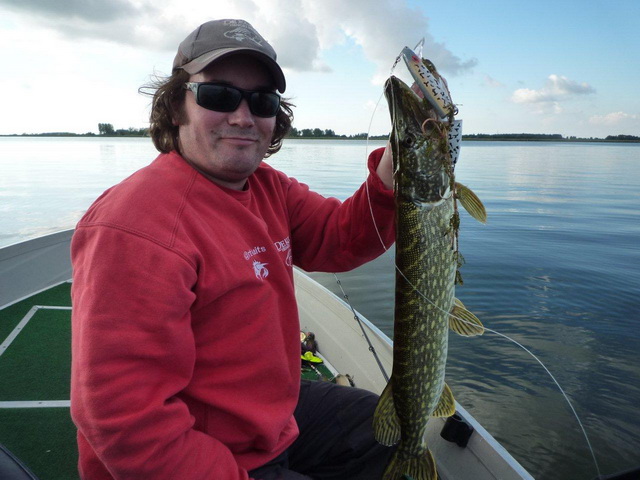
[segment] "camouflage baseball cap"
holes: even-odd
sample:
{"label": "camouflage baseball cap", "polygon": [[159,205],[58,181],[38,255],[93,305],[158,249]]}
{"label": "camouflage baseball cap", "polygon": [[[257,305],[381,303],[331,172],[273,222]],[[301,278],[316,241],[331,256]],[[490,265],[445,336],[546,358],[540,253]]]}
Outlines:
{"label": "camouflage baseball cap", "polygon": [[179,46],[173,65],[173,70],[182,69],[191,74],[199,73],[214,61],[233,54],[243,53],[254,56],[263,62],[270,72],[277,88],[281,93],[285,91],[286,85],[285,78],[281,68],[276,61],[277,56],[273,48],[249,23],[243,20],[227,19],[205,22],[185,38]]}

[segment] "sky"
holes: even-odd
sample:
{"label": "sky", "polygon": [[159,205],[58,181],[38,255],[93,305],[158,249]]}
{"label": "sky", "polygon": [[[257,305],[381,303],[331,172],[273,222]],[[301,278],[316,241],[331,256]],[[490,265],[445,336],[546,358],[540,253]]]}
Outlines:
{"label": "sky", "polygon": [[148,125],[149,99],[137,91],[155,75],[169,75],[178,44],[200,24],[211,19],[242,18],[250,22],[274,47],[287,78],[286,98],[296,105],[294,127],[331,129],[340,134],[387,134],[390,129],[388,108],[382,95],[383,85],[404,45],[412,48],[424,37],[423,56],[430,59],[447,80],[453,100],[458,106],[464,133],[543,133],[602,138],[608,135],[640,135],[640,0],[494,0],[485,2],[472,0],[229,0],[0,0],[0,134],[57,132],[98,133],[98,123],[110,123],[116,128],[142,128]]}

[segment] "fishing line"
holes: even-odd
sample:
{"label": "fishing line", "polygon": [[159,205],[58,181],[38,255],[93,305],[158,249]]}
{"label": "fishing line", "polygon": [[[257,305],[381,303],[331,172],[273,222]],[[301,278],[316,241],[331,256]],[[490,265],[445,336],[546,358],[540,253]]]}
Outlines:
{"label": "fishing line", "polygon": [[[379,230],[376,222],[369,190],[369,182],[365,181],[365,189],[367,196],[368,203],[370,215],[374,226],[375,231],[382,246],[385,252],[389,251],[386,246]],[[378,99],[375,105],[374,110],[370,119],[366,138],[365,149],[365,158],[368,158],[369,154],[369,146],[370,134],[373,121],[378,106],[384,95],[384,91]],[[401,57],[397,57],[396,64],[399,59]]]}
{"label": "fishing line", "polygon": [[[564,398],[577,422],[581,430],[593,460],[598,476],[601,475],[598,462],[596,456],[585,428],[568,396],[556,378],[542,360],[522,344],[507,335],[492,329],[484,327],[485,330],[508,340],[523,350],[535,360],[544,370],[552,380]],[[444,310],[437,305],[415,286],[409,280],[394,262],[394,268],[410,286],[417,293],[435,308],[449,316],[469,325],[475,326],[474,324],[464,319],[458,317]],[[370,195],[368,182],[365,180],[365,188],[371,217],[375,231],[382,246],[385,252],[389,250],[386,246],[376,223],[371,199]],[[384,93],[382,93],[376,104],[370,120],[366,140],[365,158],[369,157],[369,139],[374,116]],[[399,61],[401,56],[398,56],[391,69],[392,74]],[[375,353],[373,354],[381,367],[380,361]],[[362,329],[363,328],[361,323],[356,314],[356,318]],[[388,382],[386,373],[383,368],[383,375]],[[349,301],[348,303],[355,315],[355,311]],[[336,279],[342,291],[342,288],[336,275]],[[367,338],[370,346],[372,345]],[[391,92],[393,96],[393,88]]]}
{"label": "fishing line", "polygon": [[[563,396],[574,416],[579,426],[586,441],[599,476],[601,475],[598,462],[586,431],[572,403],[556,378],[543,362],[532,352],[522,344],[507,335],[487,327],[483,326],[484,330],[497,335],[506,339],[518,346],[533,358],[546,372],[555,384]],[[410,286],[417,293],[436,309],[455,319],[472,326],[476,326],[475,324],[450,313],[441,308],[432,301],[424,294],[416,288],[396,265],[395,267],[397,271]]]}

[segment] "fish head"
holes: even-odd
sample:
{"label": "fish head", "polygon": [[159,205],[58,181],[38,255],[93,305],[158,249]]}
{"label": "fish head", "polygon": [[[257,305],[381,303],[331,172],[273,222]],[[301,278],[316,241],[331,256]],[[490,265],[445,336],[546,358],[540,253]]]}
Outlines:
{"label": "fish head", "polygon": [[392,76],[385,83],[385,94],[389,106],[392,124],[391,145],[393,156],[394,178],[396,196],[417,204],[438,204],[451,195],[451,188],[453,169],[448,149],[448,125],[441,121],[429,102],[419,97],[399,78]]}

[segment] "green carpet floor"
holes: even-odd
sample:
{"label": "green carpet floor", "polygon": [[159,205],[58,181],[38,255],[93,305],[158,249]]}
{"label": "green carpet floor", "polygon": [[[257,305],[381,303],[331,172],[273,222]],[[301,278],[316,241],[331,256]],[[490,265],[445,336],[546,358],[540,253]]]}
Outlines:
{"label": "green carpet floor", "polygon": [[[0,402],[17,401],[69,400],[70,376],[70,323],[71,311],[50,309],[46,306],[71,307],[70,284],[65,283],[0,310],[0,343],[7,338],[34,305],[46,307],[37,310],[0,357]],[[74,480],[78,478],[77,467],[76,430],[71,420],[68,406],[51,408],[0,408],[0,441],[42,480]]]}

